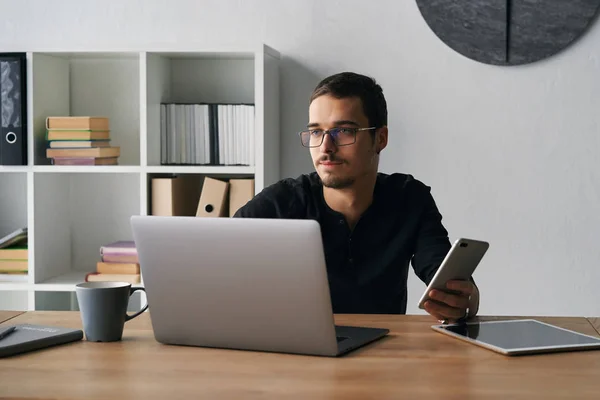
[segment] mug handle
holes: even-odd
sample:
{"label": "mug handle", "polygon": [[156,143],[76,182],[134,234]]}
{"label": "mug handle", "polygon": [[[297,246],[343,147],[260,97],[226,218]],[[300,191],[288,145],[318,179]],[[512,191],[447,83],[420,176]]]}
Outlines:
{"label": "mug handle", "polygon": [[[138,316],[145,311],[148,307],[148,303],[146,302],[145,306],[140,310],[132,315],[126,314],[126,318],[125,320],[126,322]],[[145,288],[141,287],[131,287],[130,290],[129,296],[133,295],[134,291],[141,290],[145,292]]]}

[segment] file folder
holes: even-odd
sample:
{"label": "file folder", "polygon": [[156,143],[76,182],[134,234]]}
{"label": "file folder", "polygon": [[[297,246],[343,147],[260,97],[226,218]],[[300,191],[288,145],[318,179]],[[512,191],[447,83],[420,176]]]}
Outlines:
{"label": "file folder", "polygon": [[200,195],[201,186],[201,182],[198,177],[185,175],[165,177],[158,177],[151,180],[152,201],[151,208],[151,214],[161,216],[194,216]]}
{"label": "file folder", "polygon": [[230,185],[229,190],[229,216],[231,217],[242,207],[249,201],[254,197],[255,187],[255,183],[254,179],[231,179],[229,182]]}
{"label": "file folder", "polygon": [[215,179],[209,177],[205,177],[201,192],[196,214],[197,217],[223,217],[227,216],[227,204],[229,184],[228,182]]}

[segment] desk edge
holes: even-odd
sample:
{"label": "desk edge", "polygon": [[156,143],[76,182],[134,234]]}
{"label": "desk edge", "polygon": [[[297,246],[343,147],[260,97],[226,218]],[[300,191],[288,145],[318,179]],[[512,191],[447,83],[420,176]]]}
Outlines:
{"label": "desk edge", "polygon": [[17,317],[26,313],[25,311],[14,311],[18,313],[12,316],[7,319],[0,321],[0,325],[1,324],[5,323]]}
{"label": "desk edge", "polygon": [[[597,333],[600,337],[600,331],[599,329],[600,327],[596,327],[596,326],[591,320],[589,317],[586,317],[586,319],[591,326]],[[593,318],[596,319],[598,318]]]}

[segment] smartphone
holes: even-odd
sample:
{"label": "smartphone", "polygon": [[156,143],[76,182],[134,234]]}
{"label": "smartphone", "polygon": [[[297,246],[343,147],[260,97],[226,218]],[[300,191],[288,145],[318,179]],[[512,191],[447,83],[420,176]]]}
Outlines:
{"label": "smartphone", "polygon": [[449,291],[446,287],[446,283],[451,280],[469,280],[485,254],[489,247],[489,243],[485,241],[464,238],[460,238],[455,241],[419,301],[418,305],[420,309],[424,309],[424,304],[429,298],[429,293],[434,289]]}

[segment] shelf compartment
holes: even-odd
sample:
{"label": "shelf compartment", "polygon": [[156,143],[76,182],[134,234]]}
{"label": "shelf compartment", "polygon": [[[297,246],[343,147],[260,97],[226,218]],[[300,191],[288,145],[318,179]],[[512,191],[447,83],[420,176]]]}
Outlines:
{"label": "shelf compartment", "polygon": [[[256,100],[255,91],[255,73],[256,55],[251,52],[229,53],[212,53],[191,52],[185,53],[151,52],[146,54],[146,59],[147,145],[147,165],[154,166],[168,164],[160,151],[166,147],[161,141],[161,111],[160,107],[161,103],[198,104],[248,104],[255,105]],[[181,162],[171,162],[170,165],[191,164],[185,160]],[[247,144],[249,150],[254,148],[255,141]],[[233,162],[242,160],[239,156]],[[248,157],[248,164],[252,165],[251,161]],[[211,160],[205,160],[207,165]],[[218,164],[224,164],[222,159]]]}
{"label": "shelf compartment", "polygon": [[30,308],[28,306],[29,292],[26,290],[11,289],[7,287],[5,291],[3,288],[0,292],[0,310],[9,311],[26,311]]}
{"label": "shelf compartment", "polygon": [[34,152],[34,165],[51,165],[51,160],[46,157],[47,144],[46,135],[46,118],[50,116],[104,116],[109,118],[111,145],[120,147],[120,155],[118,161],[120,165],[140,165],[140,60],[139,53],[82,53],[35,52],[31,54]]}
{"label": "shelf compartment", "polygon": [[[153,173],[147,175],[147,200],[146,207],[148,215],[177,216],[196,216],[201,202],[205,206],[207,201],[214,202],[214,216],[229,217],[241,206],[253,198],[256,192],[254,176],[250,174],[225,174],[219,175],[192,173]],[[212,178],[211,182],[205,185],[205,179]],[[232,188],[235,188],[235,194],[232,202]],[[204,191],[208,191],[207,197],[203,197]],[[222,182],[227,182],[226,187]]]}
{"label": "shelf compartment", "polygon": [[[28,174],[23,172],[16,173],[0,173],[0,238],[5,236],[17,230],[28,226]],[[21,289],[26,287],[29,282],[29,275],[3,278],[0,273],[0,290],[7,289]],[[31,273],[31,261],[28,266],[29,273]],[[28,259],[31,260],[31,251],[29,251]]]}
{"label": "shelf compartment", "polygon": [[42,173],[34,175],[35,195],[34,211],[35,215],[35,279],[35,289],[45,291],[74,290],[74,284],[84,281],[86,273],[94,271],[100,258],[100,246],[118,240],[132,240],[130,216],[140,214],[140,179],[137,173],[102,173],[90,174],[68,173]]}
{"label": "shelf compartment", "polygon": [[27,173],[0,173],[0,237],[3,237],[19,228],[27,227]]}

